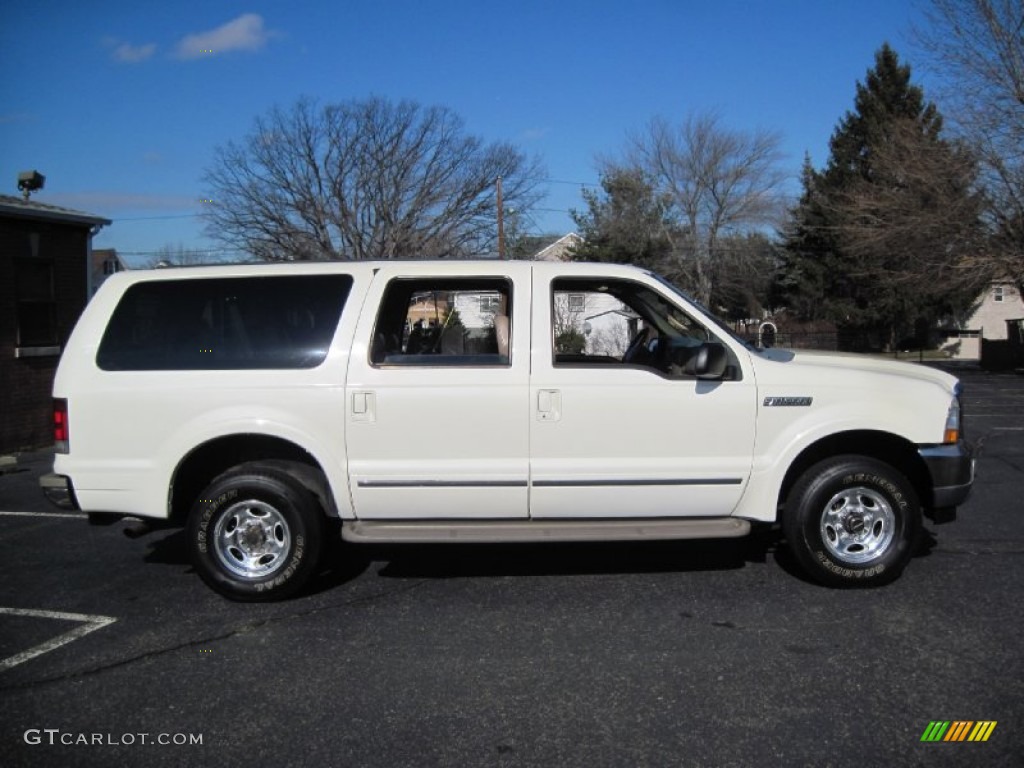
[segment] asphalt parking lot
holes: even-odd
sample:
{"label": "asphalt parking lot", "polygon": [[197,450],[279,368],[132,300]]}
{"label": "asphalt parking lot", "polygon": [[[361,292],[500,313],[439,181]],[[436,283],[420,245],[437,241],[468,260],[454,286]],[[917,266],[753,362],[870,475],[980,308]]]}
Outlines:
{"label": "asphalt parking lot", "polygon": [[[834,591],[807,583],[772,535],[724,542],[630,544],[337,548],[337,564],[324,572],[312,593],[282,604],[240,606],[217,597],[191,572],[181,534],[170,530],[128,539],[121,524],[97,528],[50,508],[36,490],[36,477],[49,469],[45,452],[22,457],[23,471],[0,479],[0,763],[19,766],[133,765],[538,766],[881,766],[1018,766],[1024,763],[1024,611],[1024,376],[964,369],[967,432],[978,448],[978,482],[953,524],[928,527],[921,550],[898,583],[873,591]],[[986,742],[924,742],[921,737],[933,721],[996,722]]]}

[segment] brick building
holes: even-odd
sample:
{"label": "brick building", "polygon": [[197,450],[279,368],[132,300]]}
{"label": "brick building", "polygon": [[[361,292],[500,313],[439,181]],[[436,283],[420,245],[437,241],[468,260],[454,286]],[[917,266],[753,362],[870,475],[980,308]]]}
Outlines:
{"label": "brick building", "polygon": [[0,454],[47,446],[52,443],[51,417],[53,380],[60,353],[78,317],[92,292],[92,236],[103,226],[112,223],[103,217],[0,194]]}

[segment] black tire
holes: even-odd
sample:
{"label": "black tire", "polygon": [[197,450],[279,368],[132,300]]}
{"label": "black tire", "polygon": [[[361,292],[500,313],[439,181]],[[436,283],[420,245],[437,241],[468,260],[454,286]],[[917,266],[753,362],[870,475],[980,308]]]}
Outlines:
{"label": "black tire", "polygon": [[912,486],[902,474],[888,464],[862,456],[844,455],[823,461],[809,468],[800,478],[791,491],[784,511],[783,528],[790,550],[807,573],[818,582],[833,587],[871,587],[889,583],[898,577],[911,558],[921,526],[921,511],[917,496]]}
{"label": "black tire", "polygon": [[236,601],[257,602],[279,600],[290,596],[303,587],[316,571],[323,542],[324,516],[314,494],[297,480],[281,469],[257,463],[239,465],[217,477],[202,493],[192,506],[188,526],[189,547],[194,566],[204,582],[221,595]]}

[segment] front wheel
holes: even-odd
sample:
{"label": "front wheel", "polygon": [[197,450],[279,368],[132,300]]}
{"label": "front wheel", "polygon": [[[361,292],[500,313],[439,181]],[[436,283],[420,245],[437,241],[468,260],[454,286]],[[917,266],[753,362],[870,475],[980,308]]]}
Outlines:
{"label": "front wheel", "polygon": [[920,505],[913,488],[902,474],[887,464],[870,458],[850,455],[837,457],[815,464],[803,474],[791,491],[784,513],[783,528],[791,551],[810,576],[821,583],[838,587],[883,585],[897,578],[911,558],[921,523]]}
{"label": "front wheel", "polygon": [[268,601],[291,596],[308,581],[317,568],[323,537],[323,515],[313,494],[303,485],[286,472],[277,468],[254,463],[237,467],[219,476],[207,487],[193,505],[188,524],[189,545],[194,566],[204,582],[226,598],[242,601]]}

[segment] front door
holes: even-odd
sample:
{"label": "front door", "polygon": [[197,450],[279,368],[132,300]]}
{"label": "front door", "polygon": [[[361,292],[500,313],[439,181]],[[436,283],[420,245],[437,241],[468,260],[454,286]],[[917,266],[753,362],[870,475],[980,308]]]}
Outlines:
{"label": "front door", "polygon": [[684,373],[685,361],[701,344],[717,337],[655,284],[624,278],[559,276],[556,266],[535,271],[533,316],[536,328],[552,328],[550,335],[535,334],[530,394],[531,514],[532,518],[601,517],[729,516],[743,493],[750,473],[754,438],[756,398],[753,377],[735,350],[730,351],[729,380],[703,381]]}

